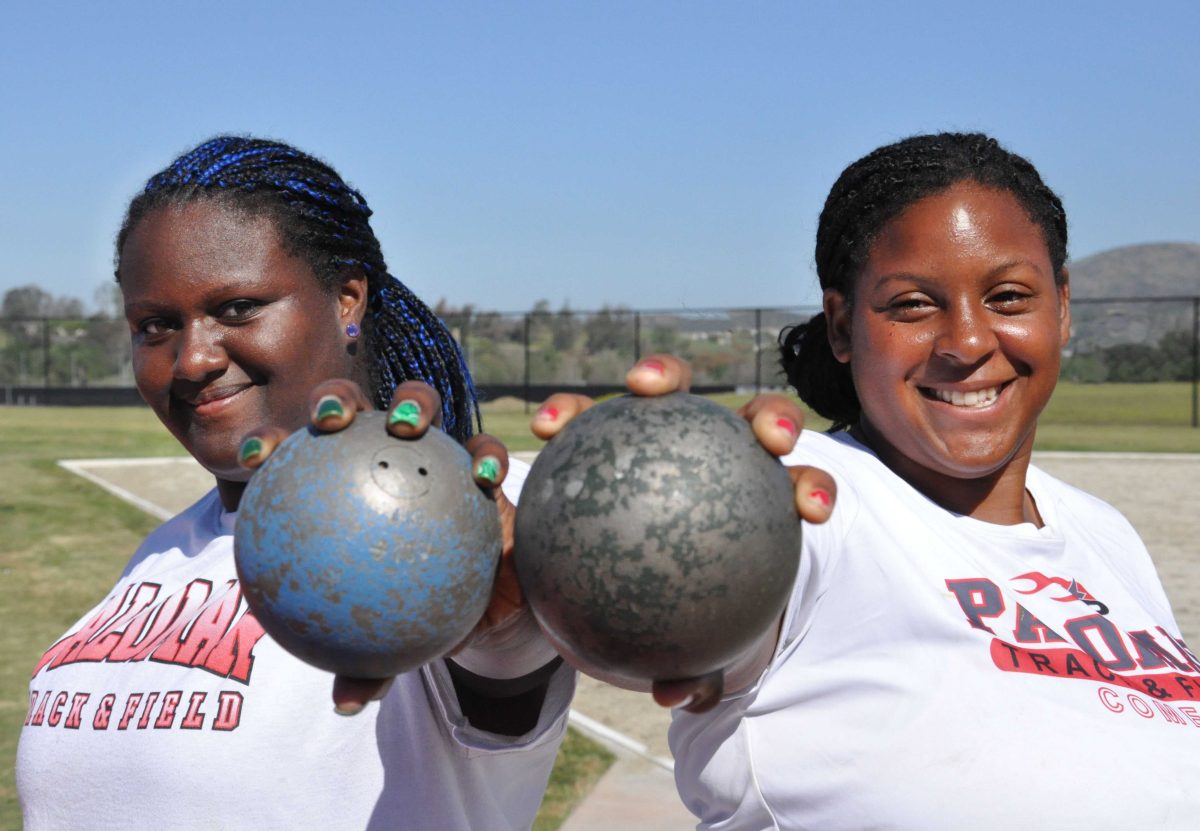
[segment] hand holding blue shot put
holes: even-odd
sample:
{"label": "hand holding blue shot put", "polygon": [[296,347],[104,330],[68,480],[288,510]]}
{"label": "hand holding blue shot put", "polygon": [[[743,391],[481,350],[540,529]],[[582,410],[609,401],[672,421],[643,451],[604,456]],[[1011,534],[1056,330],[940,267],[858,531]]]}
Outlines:
{"label": "hand holding blue shot put", "polygon": [[336,379],[318,387],[312,395],[312,424],[290,435],[270,427],[247,438],[244,464],[258,469],[247,488],[235,537],[238,569],[249,601],[263,627],[286,649],[312,665],[336,673],[335,704],[348,713],[387,690],[387,679],[454,651],[478,628],[481,634],[506,623],[520,610],[519,594],[514,600],[509,567],[497,583],[500,556],[510,549],[512,507],[497,486],[507,471],[507,454],[497,439],[478,434],[467,443],[473,454],[436,428],[442,411],[436,390],[416,381],[400,385],[387,412],[371,411],[356,383]]}

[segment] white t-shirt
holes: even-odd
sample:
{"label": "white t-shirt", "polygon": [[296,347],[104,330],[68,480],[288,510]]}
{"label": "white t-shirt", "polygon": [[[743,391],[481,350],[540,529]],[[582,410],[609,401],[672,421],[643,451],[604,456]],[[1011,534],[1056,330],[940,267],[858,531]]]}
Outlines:
{"label": "white t-shirt", "polygon": [[1194,829],[1200,826],[1200,662],[1184,644],[1147,551],[1130,525],[1109,505],[1032,468],[1027,483],[1046,525],[998,526],[947,512],[913,489],[845,433],[832,437],[806,432],[788,464],[811,464],[828,470],[838,482],[838,505],[829,524],[805,527],[800,569],[775,657],[756,686],[704,715],[675,714],[670,735],[679,792],[704,829],[974,829]]}
{"label": "white t-shirt", "polygon": [[[295,659],[264,634],[242,599],[234,567],[232,533],[235,515],[224,512],[215,491],[152,533],[132,560],[112,593],[45,653],[32,677],[29,709],[17,752],[17,782],[27,831],[74,829],[299,829],[517,829],[531,826],[563,735],[575,676],[565,667],[553,675],[538,726],[524,737],[503,737],[473,728],[464,718],[441,660],[398,677],[386,698],[353,717],[336,716],[331,701],[332,676]],[[516,461],[504,490],[515,499],[526,468]]]}

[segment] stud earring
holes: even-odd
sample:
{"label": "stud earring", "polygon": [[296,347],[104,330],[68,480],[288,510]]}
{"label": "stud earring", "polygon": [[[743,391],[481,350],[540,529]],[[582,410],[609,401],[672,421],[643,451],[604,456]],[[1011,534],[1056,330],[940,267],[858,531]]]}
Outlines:
{"label": "stud earring", "polygon": [[355,323],[351,322],[346,325],[345,329],[346,335],[352,339],[357,338],[360,334],[360,327]]}

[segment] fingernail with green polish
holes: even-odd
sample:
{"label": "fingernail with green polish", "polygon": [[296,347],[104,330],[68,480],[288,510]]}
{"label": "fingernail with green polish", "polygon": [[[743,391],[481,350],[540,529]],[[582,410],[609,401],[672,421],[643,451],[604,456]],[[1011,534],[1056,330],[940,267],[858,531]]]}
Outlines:
{"label": "fingernail with green polish", "polygon": [[239,456],[240,461],[243,465],[252,460],[261,454],[263,450],[263,445],[261,440],[255,437],[252,437],[245,440],[240,447]]}
{"label": "fingernail with green polish", "polygon": [[493,483],[499,478],[500,466],[499,461],[493,456],[485,456],[478,461],[475,467],[475,477]]}
{"label": "fingernail with green polish", "polygon": [[406,400],[399,402],[389,415],[388,422],[391,425],[399,423],[403,423],[416,427],[420,419],[420,406],[414,401]]}
{"label": "fingernail with green polish", "polygon": [[316,412],[315,421],[318,422],[330,417],[340,417],[344,415],[344,409],[340,400],[336,396],[328,395],[319,400]]}

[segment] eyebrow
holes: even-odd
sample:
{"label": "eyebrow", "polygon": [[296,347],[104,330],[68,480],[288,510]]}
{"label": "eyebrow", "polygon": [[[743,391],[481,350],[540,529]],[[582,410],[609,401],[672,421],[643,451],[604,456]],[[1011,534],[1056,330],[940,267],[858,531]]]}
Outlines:
{"label": "eyebrow", "polygon": [[[1042,271],[1035,262],[1025,259],[1015,259],[1006,261],[992,268],[983,276],[988,280],[999,276],[1006,272],[1018,267],[1027,266],[1037,271]],[[897,281],[909,281],[921,283],[935,279],[929,276],[913,272],[901,271],[883,275],[879,280],[880,284]]]}

